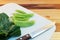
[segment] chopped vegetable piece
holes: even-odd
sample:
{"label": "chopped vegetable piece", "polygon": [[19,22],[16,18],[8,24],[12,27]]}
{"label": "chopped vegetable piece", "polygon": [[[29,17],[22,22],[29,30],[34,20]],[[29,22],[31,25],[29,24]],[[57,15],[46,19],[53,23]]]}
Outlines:
{"label": "chopped vegetable piece", "polygon": [[[31,17],[35,16],[33,14],[29,14],[21,10],[16,10],[17,13],[14,13],[12,17],[12,19],[15,24],[16,25],[21,27],[29,27],[29,26],[32,26],[35,22],[34,20],[30,20]],[[30,21],[29,20],[30,20]]]}

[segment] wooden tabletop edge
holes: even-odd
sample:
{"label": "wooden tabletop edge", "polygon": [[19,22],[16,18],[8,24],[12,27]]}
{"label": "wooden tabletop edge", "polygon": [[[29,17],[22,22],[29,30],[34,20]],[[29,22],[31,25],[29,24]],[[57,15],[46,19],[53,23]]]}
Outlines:
{"label": "wooden tabletop edge", "polygon": [[[60,4],[18,4],[29,9],[60,9]],[[4,5],[5,4],[0,4],[0,6]]]}

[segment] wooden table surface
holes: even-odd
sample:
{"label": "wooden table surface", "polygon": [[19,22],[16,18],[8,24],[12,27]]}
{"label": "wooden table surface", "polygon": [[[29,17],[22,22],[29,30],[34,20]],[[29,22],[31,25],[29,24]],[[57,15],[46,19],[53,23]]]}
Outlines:
{"label": "wooden table surface", "polygon": [[60,40],[60,32],[55,32],[51,38],[51,40]]}
{"label": "wooden table surface", "polygon": [[20,4],[28,4],[26,3],[31,4],[60,4],[60,0],[0,0],[0,4],[3,4],[12,2]]}

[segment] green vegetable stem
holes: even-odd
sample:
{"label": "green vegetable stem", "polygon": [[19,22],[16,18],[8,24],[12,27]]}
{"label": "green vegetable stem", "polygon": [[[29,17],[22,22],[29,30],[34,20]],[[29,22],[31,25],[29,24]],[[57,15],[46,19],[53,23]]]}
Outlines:
{"label": "green vegetable stem", "polygon": [[[12,19],[15,24],[16,25],[21,27],[28,27],[34,25],[35,22],[34,20],[30,20],[30,18],[32,18],[34,16],[34,14],[29,14],[21,10],[16,10],[16,13],[13,14]],[[29,20],[30,20],[30,21]]]}

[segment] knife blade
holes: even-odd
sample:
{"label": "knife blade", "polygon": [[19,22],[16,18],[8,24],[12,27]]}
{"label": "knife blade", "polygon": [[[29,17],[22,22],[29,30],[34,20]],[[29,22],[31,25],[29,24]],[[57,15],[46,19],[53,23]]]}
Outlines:
{"label": "knife blade", "polygon": [[53,25],[55,25],[55,21],[54,23],[49,24],[36,30],[35,31],[25,35],[17,39],[18,40],[29,40],[30,38],[34,38],[48,30],[52,28]]}

